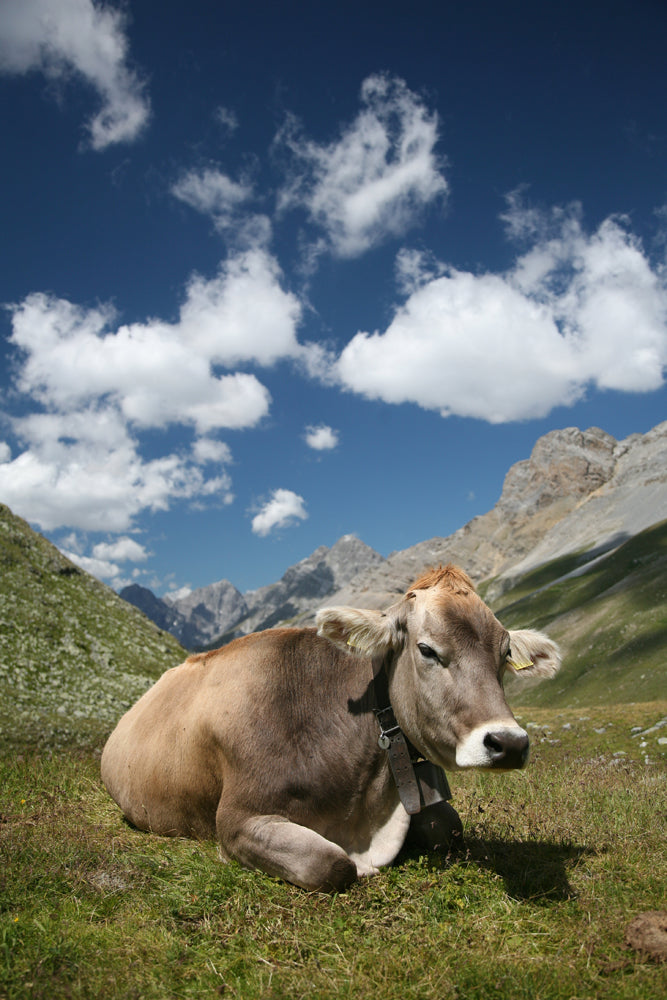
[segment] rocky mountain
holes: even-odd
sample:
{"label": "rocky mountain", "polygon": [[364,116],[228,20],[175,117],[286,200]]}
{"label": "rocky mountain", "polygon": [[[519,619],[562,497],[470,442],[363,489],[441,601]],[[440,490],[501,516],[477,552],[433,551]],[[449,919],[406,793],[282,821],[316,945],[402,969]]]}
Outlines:
{"label": "rocky mountain", "polygon": [[157,597],[150,589],[137,584],[131,584],[120,591],[119,596],[140,610],[160,628],[173,634],[181,641],[181,637],[178,633],[182,631],[187,624],[185,618],[167,601]]}
{"label": "rocky mountain", "polygon": [[[209,644],[248,614],[248,606],[243,595],[228,580],[222,580],[205,587],[199,588],[180,598],[165,597],[164,601],[174,614],[178,616],[178,623],[172,631],[187,648]],[[122,596],[128,599],[123,591]]]}
{"label": "rocky mountain", "polygon": [[139,608],[161,626],[167,628],[188,648],[198,648],[228,640],[232,637],[271,627],[281,622],[300,617],[316,606],[329,594],[344,586],[354,577],[373,566],[384,562],[383,557],[353,535],[345,535],[331,547],[321,546],[305,559],[287,569],[282,578],[276,583],[242,594],[226,579],[192,591],[185,596],[158,598],[149,590],[135,585],[122,589],[120,596]]}
{"label": "rocky mountain", "polygon": [[57,549],[5,506],[0,504],[0,743],[58,746],[75,742],[98,742],[109,732],[119,717],[165,669],[184,659],[184,651],[170,632],[164,631],[110,589],[65,558]]}
{"label": "rocky mountain", "polygon": [[245,596],[248,606],[248,615],[236,625],[236,632],[242,634],[275,625],[282,621],[299,617],[321,603],[324,598],[348,584],[353,578],[375,566],[382,565],[385,560],[381,555],[353,535],[345,535],[330,548],[320,547],[308,557],[288,569],[277,583],[249,592]]}

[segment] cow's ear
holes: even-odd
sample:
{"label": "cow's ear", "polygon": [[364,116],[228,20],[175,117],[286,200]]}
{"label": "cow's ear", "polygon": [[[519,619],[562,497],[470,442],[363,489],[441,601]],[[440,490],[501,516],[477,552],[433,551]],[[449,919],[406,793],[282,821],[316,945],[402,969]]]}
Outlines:
{"label": "cow's ear", "polygon": [[523,630],[510,631],[510,652],[507,662],[508,670],[521,676],[546,678],[554,676],[560,668],[561,658],[559,647],[543,633],[527,629]]}
{"label": "cow's ear", "polygon": [[393,608],[386,612],[345,607],[322,608],[317,614],[316,619],[319,635],[326,638],[340,648],[365,656],[382,656],[399,644],[401,629],[398,616]]}

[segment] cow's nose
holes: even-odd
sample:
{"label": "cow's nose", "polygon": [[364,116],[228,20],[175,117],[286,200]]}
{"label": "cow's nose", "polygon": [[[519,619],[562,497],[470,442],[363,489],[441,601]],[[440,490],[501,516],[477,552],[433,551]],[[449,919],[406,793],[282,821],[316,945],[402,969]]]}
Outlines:
{"label": "cow's nose", "polygon": [[529,739],[527,734],[520,730],[516,732],[509,730],[504,730],[493,732],[486,732],[483,743],[490,755],[492,767],[508,769],[522,768],[528,759],[529,749]]}

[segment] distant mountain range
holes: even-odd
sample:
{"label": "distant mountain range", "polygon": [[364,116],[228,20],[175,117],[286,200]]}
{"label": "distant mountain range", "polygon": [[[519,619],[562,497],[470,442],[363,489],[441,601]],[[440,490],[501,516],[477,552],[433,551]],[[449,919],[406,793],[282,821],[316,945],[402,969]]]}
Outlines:
{"label": "distant mountain range", "polygon": [[584,563],[610,551],[651,525],[667,518],[667,421],[643,435],[633,435],[620,442],[599,428],[556,430],[538,439],[529,458],[512,466],[506,476],[501,496],[492,510],[472,520],[452,535],[430,539],[384,558],[353,535],[345,535],[332,548],[320,547],[312,555],[288,569],[278,582],[242,595],[227,579],[198,589],[181,598],[157,598],[151,591],[133,584],[119,593],[190,649],[216,645],[237,635],[287,622],[308,623],[322,603],[384,607],[405,590],[426,566],[451,561],[461,565],[483,589],[491,606],[497,605],[519,577],[546,563],[572,553],[580,553]]}
{"label": "distant mountain range", "polygon": [[222,580],[178,598],[157,598],[149,589],[133,585],[120,590],[120,596],[137,607],[158,624],[172,633],[187,648],[198,648],[239,635],[271,627],[283,622],[298,619],[307,614],[330,594],[349,584],[352,579],[385,561],[383,557],[353,535],[345,535],[332,547],[321,546],[308,557],[288,569],[278,582],[243,594],[227,580]]}

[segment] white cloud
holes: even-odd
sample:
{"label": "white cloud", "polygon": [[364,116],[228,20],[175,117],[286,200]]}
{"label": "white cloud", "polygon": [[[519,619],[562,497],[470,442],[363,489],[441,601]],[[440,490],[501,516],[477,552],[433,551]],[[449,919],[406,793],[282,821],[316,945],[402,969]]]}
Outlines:
{"label": "white cloud", "polygon": [[[18,512],[47,531],[66,526],[87,531],[129,531],[142,511],[166,510],[175,501],[232,503],[231,479],[223,467],[231,462],[230,448],[214,436],[219,429],[253,427],[269,413],[270,393],[253,373],[234,370],[238,364],[271,365],[284,358],[306,363],[312,349],[297,342],[296,329],[302,315],[298,298],[281,287],[281,273],[273,256],[258,248],[230,255],[212,280],[194,276],[188,284],[178,320],[172,324],[156,320],[119,326],[112,308],[87,308],[37,292],[13,307],[11,343],[17,352],[14,385],[25,397],[22,407],[28,414],[10,422],[20,446],[13,460],[6,444],[0,457],[0,495]],[[171,453],[147,460],[143,456],[139,434],[146,429],[162,430],[171,424],[192,428],[197,436],[189,453]]]}
{"label": "white cloud", "polygon": [[339,442],[338,432],[326,425],[314,425],[306,427],[305,438],[307,445],[315,450],[330,450],[336,448]]}
{"label": "white cloud", "polygon": [[308,516],[303,498],[292,491],[284,489],[275,489],[272,493],[271,497],[261,508],[252,521],[252,531],[256,534],[263,537],[269,534],[272,530],[289,526],[296,520],[305,520]]}
{"label": "white cloud", "polygon": [[216,215],[229,215],[253,196],[253,187],[248,181],[236,182],[218,170],[208,168],[202,171],[191,170],[184,174],[172,187],[172,194],[176,197],[202,213]]}
{"label": "white cloud", "polygon": [[171,192],[175,197],[199,212],[212,217],[218,230],[226,230],[238,220],[238,212],[253,196],[253,185],[247,180],[235,181],[217,169],[207,168],[200,171],[193,169],[185,173],[172,187]]}
{"label": "white cloud", "polygon": [[103,398],[111,400],[129,421],[140,427],[160,427],[170,423],[193,424],[202,434],[219,427],[238,428],[253,426],[269,412],[270,396],[265,387],[250,373],[214,374],[214,366],[233,367],[246,361],[268,366],[285,357],[298,358],[304,350],[296,339],[296,327],[302,314],[298,298],[280,287],[280,272],[273,258],[258,249],[230,258],[211,281],[195,276],[189,284],[178,323],[169,324],[156,320],[111,328],[114,318],[111,309],[84,309],[66,301],[36,292],[13,309],[12,343],[24,353],[17,387],[44,405],[62,412],[77,409]]}
{"label": "white cloud", "polygon": [[235,132],[239,125],[237,115],[233,110],[221,105],[216,109],[215,118],[224,130],[231,134],[231,133]]}
{"label": "white cloud", "polygon": [[273,233],[272,223],[267,215],[247,211],[247,204],[254,198],[254,187],[248,178],[236,181],[214,167],[201,170],[193,169],[187,172],[172,186],[171,193],[180,200],[202,214],[210,217],[216,229],[237,247],[253,250],[268,249]]}
{"label": "white cloud", "polygon": [[99,151],[112,144],[135,140],[148,121],[150,110],[143,83],[128,64],[128,44],[125,32],[126,18],[122,10],[110,5],[90,0],[4,0],[0,22],[0,71],[17,75],[39,69],[49,80],[63,83],[68,81],[73,70],[96,90],[101,102],[101,109],[87,124],[90,146]]}
{"label": "white cloud", "polygon": [[194,460],[199,464],[213,463],[222,465],[231,463],[232,459],[232,454],[228,445],[223,442],[209,438],[199,438],[194,442],[193,449]]}
{"label": "white cloud", "polygon": [[219,495],[223,503],[232,483],[222,476],[208,481],[197,464],[176,453],[146,461],[141,455],[138,443],[131,437],[121,414],[111,407],[61,414],[35,414],[13,422],[17,436],[28,446],[13,461],[0,465],[0,494],[10,507],[46,531],[70,526],[85,531],[124,532],[131,528],[136,517],[143,511],[167,510],[175,500]]}
{"label": "white cloud", "polygon": [[558,210],[548,221],[532,210],[524,215],[516,202],[505,217],[514,235],[533,239],[533,244],[505,275],[474,274],[449,269],[441,276],[412,283],[414,289],[384,333],[358,333],[342,352],[336,368],[341,382],[347,389],[392,403],[411,402],[443,413],[478,418],[496,423],[544,416],[557,405],[570,404],[583,396],[588,386],[627,391],[649,391],[661,386],[667,357],[667,289],[659,270],[653,270],[641,246],[619,219],[608,219],[592,236],[584,233],[576,210]]}
{"label": "white cloud", "polygon": [[92,550],[93,558],[117,562],[141,562],[146,560],[149,554],[144,546],[127,536],[123,536],[112,542],[104,542],[96,544]]}
{"label": "white cloud", "polygon": [[101,559],[85,556],[78,553],[69,551],[62,549],[63,555],[86,572],[100,579],[107,580],[114,580],[119,577],[121,571],[119,567],[114,563]]}
{"label": "white cloud", "polygon": [[288,148],[295,161],[294,172],[279,197],[280,208],[304,206],[315,223],[325,231],[327,244],[338,257],[355,257],[391,235],[402,235],[417,221],[424,207],[447,193],[448,187],[435,148],[438,138],[438,119],[400,78],[373,74],[363,82],[361,90],[362,110],[336,141],[323,145],[303,137],[293,118],[277,137],[277,145]]}
{"label": "white cloud", "polygon": [[9,445],[4,441],[0,441],[0,464],[5,463],[10,461],[11,457],[11,449]]}
{"label": "white cloud", "polygon": [[261,365],[271,365],[282,358],[298,358],[303,350],[296,340],[296,330],[302,316],[302,306],[295,295],[282,289],[280,269],[275,259],[263,249],[255,248],[234,255],[228,259],[216,279],[210,280],[194,277],[188,285],[186,301],[181,310],[180,329],[191,350],[210,359],[214,363],[228,367],[244,362],[253,361]]}
{"label": "white cloud", "polygon": [[188,596],[192,591],[192,587],[184,586],[176,590],[163,594],[163,599],[168,603],[172,604]]}

